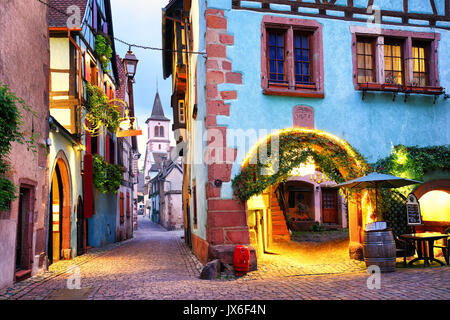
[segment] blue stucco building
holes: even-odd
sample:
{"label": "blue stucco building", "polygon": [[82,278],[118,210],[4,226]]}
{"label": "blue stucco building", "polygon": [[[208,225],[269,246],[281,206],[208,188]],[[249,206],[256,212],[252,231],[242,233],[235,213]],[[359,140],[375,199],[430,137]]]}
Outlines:
{"label": "blue stucco building", "polygon": [[[187,64],[190,78],[184,96],[187,118],[186,135],[189,151],[185,157],[185,210],[189,210],[188,214],[193,250],[202,260],[230,256],[235,244],[253,244],[257,250],[264,250],[276,236],[287,236],[287,229],[278,223],[280,207],[274,195],[277,186],[272,186],[246,204],[238,202],[231,180],[242,172],[247,156],[258,141],[279,130],[295,127],[325,134],[334,143],[348,146],[362,155],[368,164],[388,156],[395,145],[415,146],[448,145],[450,141],[448,88],[450,84],[448,52],[450,48],[450,4],[443,0],[429,1],[409,0],[401,1],[369,0],[305,1],[255,1],[209,0],[206,5],[203,1],[172,1],[164,11],[167,16],[186,19],[190,22],[189,49],[207,54],[191,55],[177,65]],[[346,207],[342,198],[329,190],[334,181],[313,180],[319,172],[314,171],[291,178],[284,188],[287,203],[285,211],[297,217],[299,202],[310,209],[299,212],[306,219],[350,229],[350,241],[361,245],[362,220],[357,217],[357,208]],[[172,74],[174,81],[174,95],[182,96],[180,68],[169,64],[165,58],[163,65],[167,74]],[[225,161],[204,162],[212,150],[225,156]],[[439,180],[448,190],[448,174],[442,172],[426,183]],[[182,4],[189,9],[189,15],[177,15],[175,7]],[[163,26],[168,29],[175,26],[166,22]],[[167,35],[162,44],[168,46]]]}

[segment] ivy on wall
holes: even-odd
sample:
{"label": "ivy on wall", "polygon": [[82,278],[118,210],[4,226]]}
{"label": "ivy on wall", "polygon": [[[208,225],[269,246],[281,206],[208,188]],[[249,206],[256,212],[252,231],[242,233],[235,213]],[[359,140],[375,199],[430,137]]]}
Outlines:
{"label": "ivy on wall", "polygon": [[[256,195],[262,192],[271,185],[275,185],[282,182],[286,182],[291,175],[292,170],[312,158],[316,166],[316,170],[322,172],[330,179],[339,183],[365,175],[368,171],[368,166],[361,154],[352,148],[344,141],[334,141],[317,130],[293,130],[284,131],[277,135],[279,142],[279,153],[277,158],[275,154],[273,159],[278,159],[276,168],[274,167],[273,162],[261,161],[259,154],[259,146],[253,157],[253,161],[250,161],[232,181],[234,192],[238,199],[242,201],[248,200],[251,196]],[[267,149],[268,157],[271,157],[271,146],[273,135],[267,141]],[[264,174],[263,172],[272,168],[274,169],[272,174]],[[348,150],[343,146],[345,144],[352,151],[353,155],[350,155]]]}
{"label": "ivy on wall", "polygon": [[28,106],[27,106],[23,99],[17,97],[14,93],[10,91],[9,87],[1,83],[0,84],[0,211],[5,211],[9,210],[10,202],[17,198],[16,193],[16,188],[10,180],[6,176],[9,169],[8,158],[13,142],[15,142],[26,145],[28,151],[36,152],[36,142],[37,134],[32,133],[29,136],[20,131],[20,128],[23,123],[20,108],[27,112],[31,113],[34,118],[38,115]]}
{"label": "ivy on wall", "polygon": [[86,118],[89,122],[92,128],[101,126],[105,126],[109,128],[112,132],[116,131],[119,125],[121,114],[114,105],[110,106],[108,99],[103,90],[96,86],[86,83],[86,108],[87,114]]}
{"label": "ivy on wall", "polygon": [[[421,147],[413,146],[397,145],[393,147],[390,156],[378,160],[378,161],[371,165],[371,169],[380,173],[390,174],[404,178],[422,181],[425,173],[437,170],[450,170],[450,145]],[[410,193],[415,186],[409,186],[398,189],[404,194]]]}
{"label": "ivy on wall", "polygon": [[93,182],[95,186],[100,192],[105,194],[110,193],[117,194],[120,187],[122,181],[123,167],[119,165],[107,163],[102,157],[98,155],[93,155]]}
{"label": "ivy on wall", "polygon": [[95,41],[95,51],[98,55],[102,64],[102,68],[104,72],[110,72],[112,71],[108,69],[109,65],[109,62],[112,57],[113,51],[111,47],[110,43],[107,37],[101,35],[97,35]]}

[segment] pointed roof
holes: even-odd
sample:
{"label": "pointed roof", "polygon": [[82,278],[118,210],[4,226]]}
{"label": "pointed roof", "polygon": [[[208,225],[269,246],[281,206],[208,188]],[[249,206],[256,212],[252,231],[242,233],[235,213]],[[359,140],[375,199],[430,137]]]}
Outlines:
{"label": "pointed roof", "polygon": [[150,117],[146,122],[147,124],[150,120],[165,121],[170,121],[169,119],[165,117],[163,109],[159,95],[159,94],[157,91],[155,98],[151,116]]}

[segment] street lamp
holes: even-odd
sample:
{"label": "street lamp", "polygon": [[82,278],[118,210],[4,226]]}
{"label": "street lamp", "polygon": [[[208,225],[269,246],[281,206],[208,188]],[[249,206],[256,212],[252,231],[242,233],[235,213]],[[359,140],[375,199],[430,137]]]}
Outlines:
{"label": "street lamp", "polygon": [[132,52],[130,47],[129,50],[125,56],[125,57],[123,60],[127,77],[133,79],[136,73],[136,70],[138,62],[139,61],[133,53]]}

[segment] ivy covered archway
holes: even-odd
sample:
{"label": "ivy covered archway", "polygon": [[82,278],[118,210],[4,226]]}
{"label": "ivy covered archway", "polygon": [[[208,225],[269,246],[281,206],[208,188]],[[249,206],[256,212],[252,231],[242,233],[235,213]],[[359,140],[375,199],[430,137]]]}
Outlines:
{"label": "ivy covered archway", "polygon": [[316,170],[321,172],[331,179],[339,183],[362,176],[368,173],[369,167],[363,156],[343,139],[324,131],[302,128],[288,128],[280,130],[269,135],[257,143],[249,152],[243,162],[241,171],[232,181],[234,192],[238,199],[245,201],[254,195],[260,194],[268,187],[286,181],[291,175],[292,170],[311,159],[315,162]]}

